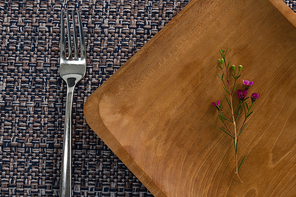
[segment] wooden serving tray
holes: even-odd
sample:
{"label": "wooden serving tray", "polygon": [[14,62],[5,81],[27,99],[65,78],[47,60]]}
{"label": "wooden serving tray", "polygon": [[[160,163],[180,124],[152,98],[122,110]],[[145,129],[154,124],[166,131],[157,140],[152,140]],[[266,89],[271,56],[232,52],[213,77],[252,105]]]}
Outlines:
{"label": "wooden serving tray", "polygon": [[[151,192],[155,196],[186,197],[215,196],[243,196],[247,197],[296,196],[296,33],[294,12],[280,0],[193,0],[166,26],[148,43],[88,98],[84,110],[85,116],[89,125]],[[240,137],[238,153],[241,159],[243,155],[248,154],[240,172],[244,184],[240,182],[234,174],[234,161],[233,140],[219,129],[222,125],[217,116],[217,110],[209,103],[221,99],[222,105],[227,106],[221,82],[216,75],[219,71],[216,60],[221,57],[218,50],[221,46],[229,49],[227,58],[235,65],[243,64],[242,78],[254,81],[251,92],[259,92],[261,96],[254,106],[254,112],[248,121],[248,125]]]}

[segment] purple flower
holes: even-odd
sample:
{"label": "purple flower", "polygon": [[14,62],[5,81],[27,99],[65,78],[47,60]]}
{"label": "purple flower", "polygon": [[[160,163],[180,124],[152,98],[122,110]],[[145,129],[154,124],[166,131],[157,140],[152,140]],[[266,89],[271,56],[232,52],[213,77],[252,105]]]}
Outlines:
{"label": "purple flower", "polygon": [[243,80],[243,83],[246,88],[248,88],[253,85],[253,81]]}
{"label": "purple flower", "polygon": [[246,96],[247,94],[247,90],[245,89],[243,90],[237,90],[237,94],[238,98],[243,100]]}
{"label": "purple flower", "polygon": [[260,94],[258,93],[253,93],[251,96],[252,103],[253,102],[255,102],[260,96]]}
{"label": "purple flower", "polygon": [[219,110],[220,108],[220,101],[218,99],[217,103],[214,102],[210,103],[214,106]]}

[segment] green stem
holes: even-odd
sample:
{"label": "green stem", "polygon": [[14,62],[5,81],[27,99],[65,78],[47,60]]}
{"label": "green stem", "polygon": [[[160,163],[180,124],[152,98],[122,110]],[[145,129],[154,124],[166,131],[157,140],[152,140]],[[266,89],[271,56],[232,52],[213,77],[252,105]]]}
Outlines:
{"label": "green stem", "polygon": [[243,183],[239,175],[238,168],[238,164],[237,147],[238,137],[236,121],[235,114],[234,115],[233,101],[231,91],[230,83],[229,74],[228,70],[226,70],[227,76],[228,87],[230,94],[229,93],[229,98],[231,109],[232,119],[233,123],[234,135],[234,140],[235,156],[235,173],[238,177],[241,182]]}

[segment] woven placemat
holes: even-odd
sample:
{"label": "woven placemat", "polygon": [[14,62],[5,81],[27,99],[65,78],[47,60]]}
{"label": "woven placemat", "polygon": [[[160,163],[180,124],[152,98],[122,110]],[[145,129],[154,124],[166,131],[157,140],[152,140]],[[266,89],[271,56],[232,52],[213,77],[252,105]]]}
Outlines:
{"label": "woven placemat", "polygon": [[[86,124],[83,114],[83,105],[87,98],[105,81],[177,14],[191,0],[166,0],[162,1],[152,0],[140,1],[136,0],[78,1],[70,1],[66,2],[53,0],[30,0],[10,1],[0,1],[0,106],[1,110],[0,131],[0,196],[58,196],[62,143],[64,122],[66,87],[58,72],[60,11],[63,4],[70,9],[77,9],[82,10],[82,18],[86,36],[87,52],[87,71],[86,76],[79,84],[75,92],[73,110],[73,192],[74,196],[129,196],[152,196],[151,194]],[[296,6],[296,1],[285,1],[293,10]]]}
{"label": "woven placemat", "polygon": [[60,11],[63,6],[71,10],[81,10],[86,39],[87,51],[87,70],[85,78],[80,82],[75,92],[73,110],[73,177],[72,182],[74,196],[152,196],[139,181],[86,124],[83,114],[83,104],[89,96],[94,91],[149,40],[187,4],[189,0],[167,0],[163,1],[153,0],[140,1],[136,0],[78,1],[69,1],[43,0],[37,1],[31,0],[9,1],[0,1],[0,105],[1,111],[0,134],[0,171],[1,175],[0,196],[58,196],[64,122],[66,87],[58,72],[59,62]]}
{"label": "woven placemat", "polygon": [[294,0],[283,0],[287,5],[289,7],[295,12],[296,12],[296,1]]}

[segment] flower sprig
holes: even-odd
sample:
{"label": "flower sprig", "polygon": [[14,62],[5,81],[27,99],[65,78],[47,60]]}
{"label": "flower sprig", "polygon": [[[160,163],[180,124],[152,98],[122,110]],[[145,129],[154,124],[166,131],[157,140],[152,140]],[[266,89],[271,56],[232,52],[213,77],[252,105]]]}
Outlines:
{"label": "flower sprig", "polygon": [[[217,108],[218,112],[218,116],[221,121],[224,125],[220,129],[233,139],[234,146],[235,160],[235,173],[241,182],[243,182],[240,177],[239,170],[243,163],[247,155],[243,157],[240,163],[238,161],[238,138],[244,130],[247,124],[247,120],[253,112],[252,108],[256,100],[260,97],[260,93],[252,93],[251,98],[247,97],[249,88],[253,85],[253,81],[243,80],[243,89],[239,89],[236,91],[237,86],[239,85],[238,80],[241,76],[241,73],[243,66],[239,65],[237,70],[235,65],[230,66],[230,60],[227,64],[226,57],[228,50],[228,48],[225,52],[222,48],[219,51],[222,59],[218,59],[218,65],[223,74],[216,74],[221,80],[223,84],[223,88],[226,93],[224,96],[225,99],[231,112],[230,116],[226,116],[223,111],[222,106],[220,100],[217,101],[217,103],[213,102],[211,104]],[[244,114],[243,122],[240,128],[237,124],[238,119],[243,112]],[[234,93],[235,91],[238,100],[238,104],[235,108],[233,103],[234,97]],[[251,102],[248,100],[251,99]]]}

